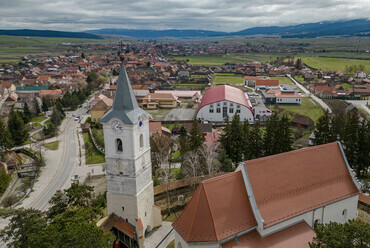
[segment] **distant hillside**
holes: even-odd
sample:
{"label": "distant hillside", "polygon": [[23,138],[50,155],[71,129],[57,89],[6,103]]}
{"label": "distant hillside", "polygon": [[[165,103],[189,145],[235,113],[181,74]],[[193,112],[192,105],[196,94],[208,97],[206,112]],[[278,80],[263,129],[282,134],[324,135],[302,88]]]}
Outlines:
{"label": "distant hillside", "polygon": [[370,20],[366,19],[355,19],[357,20],[341,21],[337,21],[331,22],[327,21],[316,23],[312,23],[281,27],[276,26],[264,27],[256,27],[243,30],[236,32],[220,32],[201,30],[142,30],[120,29],[108,29],[90,30],[85,32],[94,34],[109,35],[115,35],[128,36],[140,39],[147,39],[165,37],[183,38],[206,37],[229,36],[265,35],[277,35],[283,38],[311,38],[323,36],[370,36]]}
{"label": "distant hillside", "polygon": [[208,31],[200,30],[178,30],[174,29],[170,30],[143,30],[121,29],[100,29],[98,30],[89,30],[84,32],[95,34],[106,35],[114,35],[127,36],[134,37],[140,39],[147,39],[165,37],[183,38],[188,37],[203,37],[218,36],[227,35],[227,33],[223,32]]}
{"label": "distant hillside", "polygon": [[102,39],[102,37],[98,36],[98,35],[80,32],[65,32],[61,31],[43,30],[37,30],[23,29],[21,30],[0,30],[0,35],[19,36],[41,37],[54,37],[73,38],[94,39]]}

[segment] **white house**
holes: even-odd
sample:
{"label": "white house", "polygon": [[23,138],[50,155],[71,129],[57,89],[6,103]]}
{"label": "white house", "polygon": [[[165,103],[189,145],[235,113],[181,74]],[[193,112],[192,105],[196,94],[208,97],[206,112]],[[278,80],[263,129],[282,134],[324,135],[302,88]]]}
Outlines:
{"label": "white house", "polygon": [[175,248],[200,247],[252,248],[269,247],[281,248],[292,247],[309,247],[308,243],[316,236],[313,227],[315,222],[322,223],[336,222],[343,223],[356,218],[357,212],[357,204],[361,186],[350,168],[340,143],[336,142],[307,148],[247,161],[239,165],[236,171],[206,180],[199,185],[183,212],[173,224],[175,231]]}
{"label": "white house", "polygon": [[197,112],[196,119],[213,122],[223,122],[227,115],[231,120],[236,113],[238,113],[242,121],[247,120],[250,122],[254,122],[254,116],[251,102],[249,100],[248,96],[241,90],[237,88],[226,85],[222,85],[217,87],[212,88],[206,91],[203,97]]}
{"label": "white house", "polygon": [[356,72],[355,76],[356,78],[360,78],[365,79],[367,75],[366,74],[366,73],[360,70]]}

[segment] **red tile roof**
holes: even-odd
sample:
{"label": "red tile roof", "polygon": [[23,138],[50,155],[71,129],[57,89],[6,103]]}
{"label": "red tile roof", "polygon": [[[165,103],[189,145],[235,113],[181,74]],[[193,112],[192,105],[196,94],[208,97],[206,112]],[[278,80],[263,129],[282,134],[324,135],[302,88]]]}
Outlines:
{"label": "red tile roof", "polygon": [[308,248],[309,246],[308,242],[312,242],[314,236],[316,236],[314,231],[309,227],[305,221],[299,223],[263,238],[260,236],[256,230],[247,233],[239,237],[238,236],[239,243],[234,240],[228,242],[221,245],[224,248],[287,248]]}
{"label": "red tile roof", "polygon": [[239,104],[244,106],[248,108],[252,111],[252,107],[250,102],[245,93],[241,90],[237,88],[226,85],[220,85],[222,86],[215,87],[210,89],[206,91],[199,106],[198,111],[203,107],[210,104],[225,100]]}
{"label": "red tile roof", "polygon": [[113,227],[124,233],[130,237],[133,238],[135,237],[135,227],[116,215],[116,214],[113,213],[109,215],[109,216],[102,219],[97,223],[97,226],[102,227],[103,227],[104,231],[104,232],[108,232],[112,230]]}
{"label": "red tile roof", "polygon": [[256,80],[256,86],[279,86],[279,80],[262,79],[261,79],[260,80]]}
{"label": "red tile roof", "polygon": [[256,222],[252,212],[251,208],[245,188],[241,172],[238,171],[213,178],[205,181],[199,185],[193,196],[182,213],[172,225],[176,230],[187,242],[206,241],[218,241],[251,227],[256,226]]}
{"label": "red tile roof", "polygon": [[370,196],[368,196],[364,194],[360,194],[359,197],[359,201],[368,205],[369,207],[370,205]]}
{"label": "red tile roof", "polygon": [[248,161],[245,164],[248,176],[260,214],[266,223],[266,227],[270,226],[311,210],[360,193],[354,183],[348,170],[338,142],[327,144],[293,151]]}

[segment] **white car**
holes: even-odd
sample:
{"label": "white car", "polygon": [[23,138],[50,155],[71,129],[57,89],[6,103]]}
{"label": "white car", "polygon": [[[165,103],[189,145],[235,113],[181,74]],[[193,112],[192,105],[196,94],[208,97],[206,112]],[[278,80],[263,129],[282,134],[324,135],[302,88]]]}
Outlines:
{"label": "white car", "polygon": [[73,120],[78,121],[80,119],[77,117]]}

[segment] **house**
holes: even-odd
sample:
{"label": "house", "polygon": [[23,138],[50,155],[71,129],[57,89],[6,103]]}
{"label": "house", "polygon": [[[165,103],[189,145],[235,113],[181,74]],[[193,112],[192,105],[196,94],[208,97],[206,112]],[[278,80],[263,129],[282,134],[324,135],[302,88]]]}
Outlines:
{"label": "house", "polygon": [[142,101],[142,106],[148,109],[167,108],[177,108],[180,103],[180,102],[177,97],[170,93],[150,93],[144,97]]}
{"label": "house", "polygon": [[16,88],[16,86],[12,83],[14,82],[8,81],[1,81],[0,87],[3,88],[3,93],[4,91],[3,95],[10,94],[13,92],[15,92]]}
{"label": "house", "polygon": [[181,82],[189,82],[190,80],[189,71],[180,71],[178,74],[178,78],[180,81]]}
{"label": "house", "polygon": [[160,134],[171,135],[171,131],[167,128],[162,126],[161,122],[149,122],[149,132],[150,136],[151,136],[155,134]]}
{"label": "house", "polygon": [[360,70],[356,72],[355,77],[358,78],[365,79],[367,75],[366,74],[366,73]]}
{"label": "house", "polygon": [[91,108],[91,118],[92,122],[98,122],[105,114],[107,112],[111,109],[113,103],[113,99],[111,98],[109,98],[103,95],[100,95],[98,99]]}
{"label": "house", "polygon": [[264,77],[260,76],[245,76],[244,79],[244,86],[255,87],[256,85],[256,81],[259,80],[264,79]]}
{"label": "house", "polygon": [[56,90],[40,90],[39,93],[39,97],[42,98],[46,98],[54,100],[61,98],[63,95],[62,90],[58,89],[54,89]]}
{"label": "house", "polygon": [[232,119],[236,112],[238,113],[242,121],[246,120],[250,122],[254,122],[254,116],[251,103],[249,99],[248,95],[241,90],[237,88],[226,85],[222,85],[217,87],[212,88],[206,91],[204,95],[197,111],[196,118],[202,121],[219,122],[223,122],[226,117]]}
{"label": "house", "polygon": [[156,90],[155,93],[170,93],[177,97],[178,97],[179,100],[190,100],[194,102],[199,102],[201,98],[201,91],[185,90]]}
{"label": "house", "polygon": [[315,223],[323,223],[336,222],[343,223],[356,218],[357,214],[357,207],[361,186],[350,168],[340,143],[336,142],[307,148],[247,161],[239,165],[235,172],[229,173],[206,180],[200,183],[181,215],[172,224],[175,231],[175,248],[202,247],[231,247],[235,248],[248,247],[252,248],[265,247],[285,248],[290,247],[309,247],[308,243],[316,236],[313,227]]}
{"label": "house", "polygon": [[293,127],[300,128],[308,129],[312,130],[314,127],[314,121],[309,117],[305,115],[302,115],[296,114],[294,118],[291,122]]}
{"label": "house", "polygon": [[256,85],[255,87],[257,91],[261,90],[265,90],[275,88],[279,88],[279,80],[262,79],[258,80],[256,80]]}
{"label": "house", "polygon": [[370,96],[370,83],[368,83],[364,85],[355,85],[353,86],[353,90],[351,94],[353,96],[357,97],[366,96]]}
{"label": "house", "polygon": [[265,90],[261,90],[261,95],[264,103],[267,104],[276,104],[274,103],[283,104],[298,104],[300,105],[302,101],[301,98],[303,98],[299,94],[294,91],[296,90],[290,90],[282,88],[273,88],[275,89],[270,89],[266,91]]}

